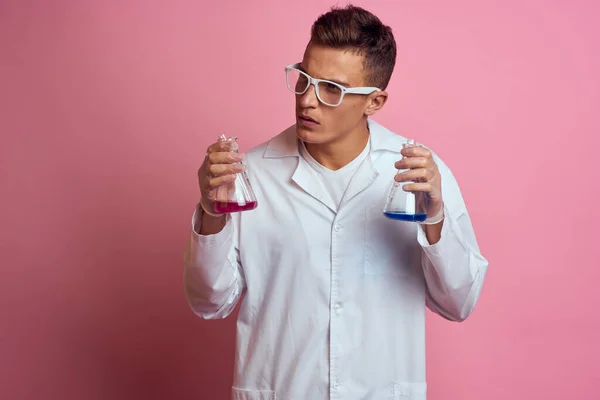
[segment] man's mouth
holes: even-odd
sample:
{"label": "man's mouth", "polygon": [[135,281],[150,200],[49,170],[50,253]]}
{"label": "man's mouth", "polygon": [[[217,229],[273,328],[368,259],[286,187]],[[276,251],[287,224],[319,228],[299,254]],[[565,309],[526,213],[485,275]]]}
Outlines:
{"label": "man's mouth", "polygon": [[304,122],[311,125],[318,124],[319,124],[319,122],[308,116],[299,115],[298,118],[301,122]]}

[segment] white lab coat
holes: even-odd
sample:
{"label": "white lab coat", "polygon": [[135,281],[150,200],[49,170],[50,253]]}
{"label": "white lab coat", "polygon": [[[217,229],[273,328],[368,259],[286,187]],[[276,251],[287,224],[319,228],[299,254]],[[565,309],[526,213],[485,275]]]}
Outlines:
{"label": "white lab coat", "polygon": [[[192,229],[184,258],[184,282],[187,299],[193,311],[204,319],[224,318],[241,302],[237,324],[237,341],[232,396],[236,400],[318,400],[323,399],[424,400],[426,396],[425,356],[425,306],[448,319],[460,321],[470,315],[479,297],[488,264],[480,252],[457,182],[446,165],[434,154],[441,174],[445,216],[440,242],[430,246],[419,224],[386,219],[382,212],[396,170],[394,166],[404,139],[369,119],[372,150],[351,181],[337,213],[299,154],[294,126],[248,152],[248,172],[258,200],[258,209],[230,215],[224,229],[216,235],[199,235]],[[197,223],[197,207],[191,224]]]}

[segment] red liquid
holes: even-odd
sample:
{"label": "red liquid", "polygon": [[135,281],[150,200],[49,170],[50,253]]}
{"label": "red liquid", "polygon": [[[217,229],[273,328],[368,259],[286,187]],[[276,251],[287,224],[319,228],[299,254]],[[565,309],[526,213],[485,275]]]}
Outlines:
{"label": "red liquid", "polygon": [[251,210],[257,208],[257,202],[255,201],[248,202],[245,204],[241,205],[237,203],[233,202],[228,202],[218,201],[214,203],[214,211],[220,214],[237,212]]}

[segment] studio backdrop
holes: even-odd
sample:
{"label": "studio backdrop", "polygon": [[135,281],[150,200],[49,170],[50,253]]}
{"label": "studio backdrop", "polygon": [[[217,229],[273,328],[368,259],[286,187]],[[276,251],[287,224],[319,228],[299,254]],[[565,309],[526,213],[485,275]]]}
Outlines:
{"label": "studio backdrop", "polygon": [[[2,399],[44,400],[228,399],[233,374],[235,313],[225,320],[203,321],[190,312],[183,293],[183,252],[198,194],[196,172],[209,145],[221,134],[238,136],[242,152],[263,142],[294,123],[294,98],[285,85],[284,67],[301,60],[313,20],[338,2],[319,0],[293,1],[233,1],[1,0],[0,5],[0,317],[0,395]],[[432,147],[452,169],[463,192],[483,254],[491,262],[479,304],[468,321],[453,324],[428,312],[427,350],[429,397],[433,400],[569,399],[590,400],[600,399],[598,283],[600,277],[598,140],[600,99],[599,2],[590,1],[356,1],[392,27],[398,44],[398,57],[385,109],[373,118],[398,133]]]}

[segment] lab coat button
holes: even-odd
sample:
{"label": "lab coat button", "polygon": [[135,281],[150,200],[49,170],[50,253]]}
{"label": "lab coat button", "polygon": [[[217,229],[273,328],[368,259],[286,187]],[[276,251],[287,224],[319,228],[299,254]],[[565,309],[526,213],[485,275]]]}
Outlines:
{"label": "lab coat button", "polygon": [[341,231],[342,228],[340,224],[336,224],[334,227],[334,230],[337,232]]}

